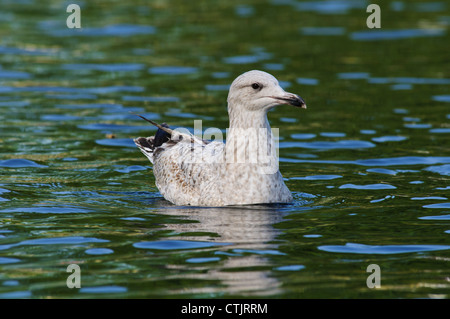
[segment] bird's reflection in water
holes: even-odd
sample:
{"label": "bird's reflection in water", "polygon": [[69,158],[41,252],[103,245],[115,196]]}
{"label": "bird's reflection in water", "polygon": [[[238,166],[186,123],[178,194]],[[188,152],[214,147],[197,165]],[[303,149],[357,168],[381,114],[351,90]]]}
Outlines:
{"label": "bird's reflection in water", "polygon": [[169,268],[182,270],[193,269],[200,270],[194,273],[179,275],[184,278],[220,281],[220,285],[208,286],[201,288],[185,288],[182,293],[223,293],[237,295],[244,293],[248,295],[270,295],[280,293],[280,284],[275,277],[270,276],[271,270],[269,256],[275,254],[283,254],[277,250],[276,236],[281,232],[272,226],[283,220],[285,205],[254,205],[241,207],[199,208],[175,207],[157,211],[158,214],[170,215],[193,222],[174,224],[164,224],[167,228],[179,234],[170,238],[178,240],[198,241],[216,243],[223,243],[227,245],[214,246],[214,256],[220,257],[220,261],[212,263],[190,263],[179,265],[168,265]]}

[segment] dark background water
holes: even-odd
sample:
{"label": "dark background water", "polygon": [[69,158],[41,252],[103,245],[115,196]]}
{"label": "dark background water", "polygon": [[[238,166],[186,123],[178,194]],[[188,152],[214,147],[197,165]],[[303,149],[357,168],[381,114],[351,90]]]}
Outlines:
{"label": "dark background water", "polygon": [[[196,298],[241,297],[310,298],[448,298],[450,294],[450,143],[449,4],[445,1],[381,1],[381,29],[368,29],[366,25],[368,1],[348,0],[308,1],[279,0],[267,1],[73,1],[81,6],[81,30],[66,28],[66,1],[8,0],[0,4],[0,298]],[[283,106],[268,114],[272,127],[280,129],[280,169],[296,200],[289,205],[212,208],[177,207],[164,200],[155,186],[150,164],[131,142],[134,137],[151,135],[155,130],[129,111],[172,125],[193,128],[193,120],[202,120],[203,127],[227,128],[226,97],[229,84],[239,73],[258,68],[274,74],[286,90],[302,95],[308,106],[307,111]],[[67,288],[67,265],[76,263],[81,268],[81,288]],[[381,271],[381,288],[367,288],[368,265],[377,263]]]}

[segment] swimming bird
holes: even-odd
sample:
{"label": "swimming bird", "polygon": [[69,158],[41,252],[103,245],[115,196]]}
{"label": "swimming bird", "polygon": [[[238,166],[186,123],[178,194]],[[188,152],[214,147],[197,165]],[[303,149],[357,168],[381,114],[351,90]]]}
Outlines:
{"label": "swimming bird", "polygon": [[239,75],[231,84],[227,100],[228,104],[229,124],[225,143],[219,140],[208,141],[177,129],[172,129],[166,124],[159,124],[138,115],[159,128],[154,136],[134,138],[135,144],[152,163],[157,188],[165,199],[176,205],[208,206],[212,207],[272,203],[290,203],[293,198],[283,179],[278,167],[278,157],[276,153],[276,131],[270,127],[267,116],[268,111],[278,105],[284,104],[306,109],[306,104],[300,96],[284,91],[275,77],[268,73],[256,69]]}

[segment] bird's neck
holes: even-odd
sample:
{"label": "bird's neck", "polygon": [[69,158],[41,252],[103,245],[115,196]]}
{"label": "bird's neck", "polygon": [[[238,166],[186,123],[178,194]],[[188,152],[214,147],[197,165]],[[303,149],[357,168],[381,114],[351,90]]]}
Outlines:
{"label": "bird's neck", "polygon": [[271,129],[267,118],[267,110],[256,110],[252,111],[248,110],[236,110],[233,108],[229,108],[228,112],[229,114],[229,128],[262,128]]}
{"label": "bird's neck", "polygon": [[267,114],[267,110],[245,111],[240,110],[236,111],[229,107],[229,127],[227,133],[227,142],[237,138],[241,138],[244,134],[245,136],[265,133],[270,138],[272,137],[272,133],[270,125],[268,121]]}
{"label": "bird's neck", "polygon": [[267,110],[259,110],[257,111],[248,111],[236,113],[229,111],[230,121],[229,129],[227,131],[227,136],[225,150],[227,158],[227,163],[248,164],[253,164],[254,168],[268,167],[263,169],[270,174],[278,172],[278,157],[277,153],[276,140],[267,118]]}

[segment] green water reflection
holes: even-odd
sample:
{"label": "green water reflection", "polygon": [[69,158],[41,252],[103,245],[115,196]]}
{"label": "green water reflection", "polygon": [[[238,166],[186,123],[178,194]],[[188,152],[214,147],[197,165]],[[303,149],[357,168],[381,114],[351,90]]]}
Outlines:
{"label": "green water reflection", "polygon": [[[450,195],[449,20],[448,2],[388,1],[382,3],[382,28],[374,31],[366,27],[368,1],[193,1],[80,1],[82,30],[67,29],[66,1],[3,1],[0,16],[0,298],[202,298],[237,297],[318,298],[450,298]],[[280,169],[294,195],[295,203],[288,205],[218,208],[176,207],[165,201],[155,187],[151,165],[133,145],[131,138],[154,134],[154,129],[129,112],[137,112],[151,119],[192,129],[196,119],[203,119],[203,127],[227,128],[226,98],[229,85],[236,76],[253,68],[273,73],[288,90],[302,96],[309,105],[306,111],[280,106],[268,115],[273,128],[280,128]],[[66,267],[73,263],[81,266],[81,288],[68,289]],[[368,265],[377,263],[381,270],[381,288],[367,288]]]}

